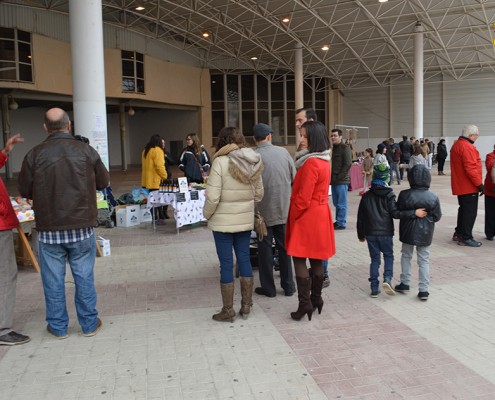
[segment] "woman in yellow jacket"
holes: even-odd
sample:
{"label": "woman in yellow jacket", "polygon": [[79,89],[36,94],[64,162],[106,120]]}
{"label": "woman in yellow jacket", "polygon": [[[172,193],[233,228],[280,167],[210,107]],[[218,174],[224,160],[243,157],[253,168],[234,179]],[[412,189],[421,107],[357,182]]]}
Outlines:
{"label": "woman in yellow jacket", "polygon": [[[142,153],[142,187],[151,190],[149,191],[159,190],[161,180],[167,179],[167,173],[165,167],[165,154],[162,146],[163,140],[160,135],[153,135],[148,143],[145,147]],[[156,208],[157,214],[155,217],[157,224],[163,224],[164,220],[163,209],[161,207]]]}

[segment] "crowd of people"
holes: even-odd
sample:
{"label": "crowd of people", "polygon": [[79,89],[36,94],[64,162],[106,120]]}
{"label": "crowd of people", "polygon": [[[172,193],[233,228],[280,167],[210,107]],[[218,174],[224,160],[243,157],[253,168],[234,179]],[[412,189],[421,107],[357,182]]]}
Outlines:
{"label": "crowd of people", "polygon": [[[217,321],[234,321],[234,251],[240,273],[241,303],[238,313],[244,320],[250,315],[254,294],[274,298],[277,293],[273,270],[274,250],[278,253],[281,287],[286,297],[298,293],[298,305],[291,318],[298,321],[323,310],[322,288],[329,286],[328,260],[336,253],[335,230],[347,230],[349,173],[354,155],[339,129],[326,130],[312,109],[298,109],[296,113],[296,126],[300,134],[300,142],[294,158],[283,148],[272,144],[273,128],[261,122],[253,127],[254,148],[250,147],[241,131],[234,127],[224,127],[219,134],[212,160],[196,134],[187,134],[185,147],[179,159],[179,167],[191,182],[206,183],[206,198],[203,213],[211,230],[220,265],[220,289],[223,307],[211,317]],[[71,125],[67,113],[59,108],[47,110],[44,123],[47,139],[26,153],[18,179],[19,194],[33,201],[39,235],[40,267],[46,307],[47,332],[57,339],[68,338],[68,318],[65,295],[66,259],[69,263],[75,283],[75,307],[83,336],[94,336],[103,325],[97,310],[97,297],[94,282],[96,207],[96,192],[109,186],[109,174],[98,154],[88,143],[78,140],[70,133]],[[418,296],[423,301],[429,298],[429,254],[435,226],[442,216],[438,197],[430,189],[434,144],[427,139],[418,141],[405,136],[397,145],[391,138],[379,144],[374,155],[371,148],[364,150],[363,169],[364,188],[357,216],[357,237],[367,244],[370,257],[369,279],[372,298],[379,295],[381,254],[385,260],[381,287],[389,296],[410,291],[412,255],[416,247],[419,271]],[[461,246],[480,247],[472,233],[477,214],[479,196],[485,194],[485,236],[491,242],[495,235],[495,148],[486,158],[487,175],[483,183],[481,158],[474,144],[480,135],[477,126],[467,125],[451,148],[450,155],[452,193],[458,197],[459,209],[453,239]],[[0,297],[7,300],[0,305],[0,346],[27,343],[31,338],[12,330],[17,269],[11,230],[19,225],[4,185],[0,180],[0,201],[2,216],[0,224]],[[159,135],[153,135],[142,152],[142,187],[157,191],[160,181],[171,177],[170,166],[173,162],[165,149],[165,140]],[[260,286],[255,288],[249,250],[256,206],[266,225],[266,235],[257,237]],[[394,219],[399,219],[399,238],[402,243],[400,283],[392,287]],[[4,165],[15,145],[24,141],[19,134],[8,139],[0,154],[0,166]],[[442,175],[448,151],[442,138],[437,147],[438,174]],[[400,186],[406,173],[410,188],[401,191],[397,199],[391,187],[393,177]],[[329,204],[329,187],[335,209],[335,222]],[[166,218],[162,209],[156,218]]]}

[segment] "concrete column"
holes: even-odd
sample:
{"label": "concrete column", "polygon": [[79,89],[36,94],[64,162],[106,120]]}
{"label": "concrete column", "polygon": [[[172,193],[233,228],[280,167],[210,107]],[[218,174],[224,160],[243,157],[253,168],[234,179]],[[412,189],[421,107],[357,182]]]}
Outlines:
{"label": "concrete column", "polygon": [[98,0],[81,1],[77,0],[69,0],[70,35],[71,44],[73,92],[74,124],[76,133],[88,137],[92,146],[97,150],[105,166],[109,168],[105,88],[103,38],[102,1]]}
{"label": "concrete column", "polygon": [[[294,72],[295,84],[295,109],[304,108],[304,88],[303,65],[303,51],[301,43],[296,43],[294,54],[295,56]],[[299,145],[300,141],[300,133],[297,128],[295,133],[296,139],[296,149]]]}
{"label": "concrete column", "polygon": [[423,52],[424,46],[423,42],[424,36],[424,29],[420,22],[415,26],[414,45],[414,124],[413,122],[414,136],[418,139],[423,138],[423,103],[424,67],[424,56]]}

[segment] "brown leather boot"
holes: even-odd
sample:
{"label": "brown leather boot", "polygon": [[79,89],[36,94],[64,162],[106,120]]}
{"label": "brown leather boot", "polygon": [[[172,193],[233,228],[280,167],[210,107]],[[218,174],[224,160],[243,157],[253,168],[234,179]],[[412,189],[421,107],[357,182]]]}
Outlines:
{"label": "brown leather boot", "polygon": [[253,277],[240,277],[241,291],[242,300],[241,301],[241,307],[239,313],[245,321],[247,319],[253,304],[252,300],[253,288]]}
{"label": "brown leather boot", "polygon": [[235,316],[236,314],[233,308],[234,286],[234,282],[225,284],[221,283],[220,285],[223,304],[222,310],[218,313],[213,315],[212,318],[217,321],[225,321],[234,322]]}
{"label": "brown leather boot", "polygon": [[310,299],[311,281],[310,277],[306,278],[296,277],[296,280],[298,292],[299,305],[297,311],[291,313],[291,318],[298,321],[302,319],[306,313],[308,316],[308,320],[311,321],[313,310],[313,306]]}
{"label": "brown leather boot", "polygon": [[318,310],[318,314],[320,314],[324,304],[324,302],[321,296],[324,279],[324,275],[318,276],[320,275],[313,275],[312,279],[311,290],[311,302],[313,307],[313,311]]}

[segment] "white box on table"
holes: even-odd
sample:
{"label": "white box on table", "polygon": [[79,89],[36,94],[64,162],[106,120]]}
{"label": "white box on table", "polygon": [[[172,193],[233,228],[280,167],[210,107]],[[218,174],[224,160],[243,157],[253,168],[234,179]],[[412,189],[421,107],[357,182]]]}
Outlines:
{"label": "white box on table", "polygon": [[118,208],[116,212],[116,221],[118,227],[128,227],[135,226],[140,224],[140,205],[129,205]]}
{"label": "white box on table", "polygon": [[141,223],[148,222],[152,222],[152,218],[151,209],[146,208],[146,205],[141,205],[140,210],[140,221]]}
{"label": "white box on table", "polygon": [[99,236],[97,239],[97,241],[100,247],[103,256],[110,256],[111,254],[110,244],[110,240],[104,239],[103,237]]}

